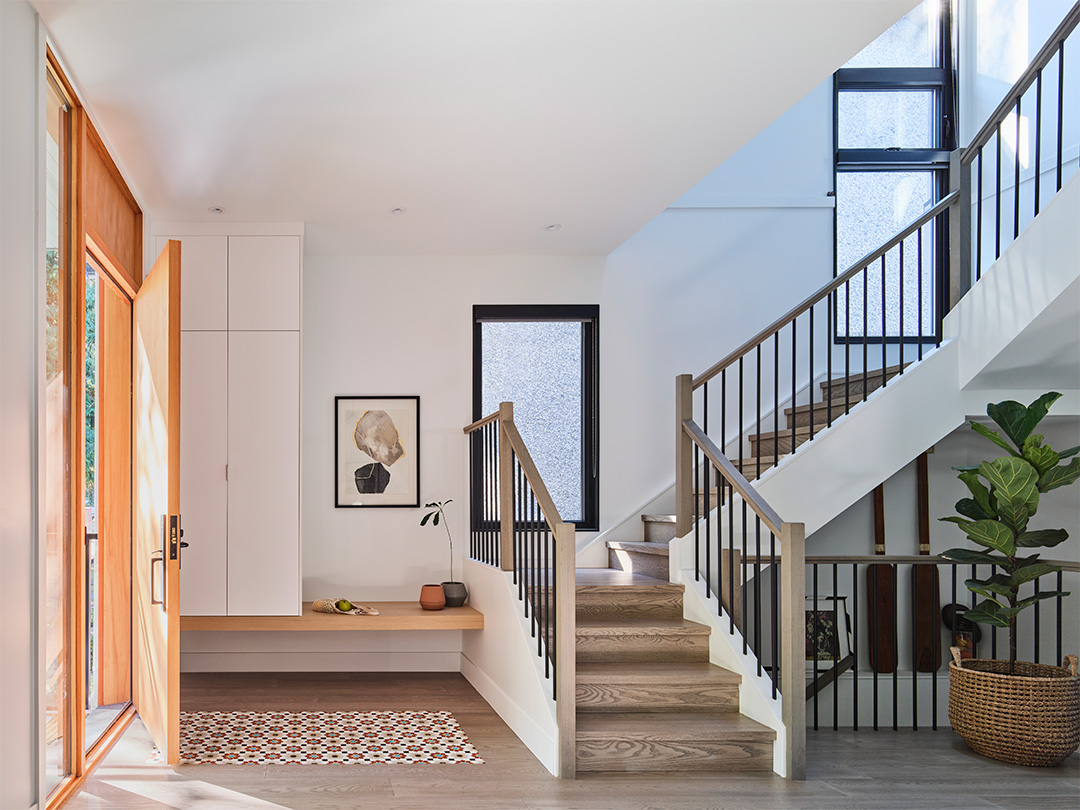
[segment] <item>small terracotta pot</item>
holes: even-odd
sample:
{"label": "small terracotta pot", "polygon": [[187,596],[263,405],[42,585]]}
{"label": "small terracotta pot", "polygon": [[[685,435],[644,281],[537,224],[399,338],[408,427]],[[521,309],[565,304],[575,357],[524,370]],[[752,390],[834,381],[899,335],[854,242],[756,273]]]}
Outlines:
{"label": "small terracotta pot", "polygon": [[419,601],[422,608],[426,610],[440,610],[444,608],[445,604],[445,596],[442,585],[438,584],[426,584],[422,586]]}

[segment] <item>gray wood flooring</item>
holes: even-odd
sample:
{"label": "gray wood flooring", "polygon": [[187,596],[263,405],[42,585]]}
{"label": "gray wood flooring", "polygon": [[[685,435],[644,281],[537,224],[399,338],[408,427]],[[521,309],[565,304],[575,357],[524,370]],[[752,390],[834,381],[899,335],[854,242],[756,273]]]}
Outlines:
{"label": "gray wood flooring", "polygon": [[586,774],[574,782],[553,779],[459,674],[245,674],[184,674],[182,681],[182,705],[185,710],[451,710],[487,762],[483,765],[279,766],[183,766],[175,768],[145,764],[152,744],[138,720],[65,809],[112,808],[116,810],[239,810],[282,807],[297,810],[351,810],[356,807],[395,810],[574,810],[705,810],[891,810],[993,808],[1016,810],[1076,810],[1080,805],[1080,759],[1074,754],[1061,768],[1030,769],[993,762],[971,752],[951,731],[808,732],[808,781],[794,784],[768,774]]}

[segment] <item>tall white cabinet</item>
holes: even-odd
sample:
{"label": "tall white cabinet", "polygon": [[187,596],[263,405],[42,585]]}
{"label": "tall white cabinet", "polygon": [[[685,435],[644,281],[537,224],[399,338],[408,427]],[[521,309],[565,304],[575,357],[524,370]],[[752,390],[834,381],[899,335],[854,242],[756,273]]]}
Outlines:
{"label": "tall white cabinet", "polygon": [[181,240],[181,511],[187,548],[182,551],[180,602],[182,615],[299,615],[301,608],[300,490],[301,299],[302,261],[300,234],[204,233],[209,228],[181,227],[155,236],[159,247],[169,238]]}

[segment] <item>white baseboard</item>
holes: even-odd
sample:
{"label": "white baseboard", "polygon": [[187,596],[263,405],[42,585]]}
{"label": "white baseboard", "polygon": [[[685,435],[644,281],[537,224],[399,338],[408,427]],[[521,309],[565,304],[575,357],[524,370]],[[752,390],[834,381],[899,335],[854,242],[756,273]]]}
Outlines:
{"label": "white baseboard", "polygon": [[557,775],[557,742],[548,732],[535,722],[534,718],[521,707],[463,653],[460,657],[460,671],[470,683],[552,775]]}

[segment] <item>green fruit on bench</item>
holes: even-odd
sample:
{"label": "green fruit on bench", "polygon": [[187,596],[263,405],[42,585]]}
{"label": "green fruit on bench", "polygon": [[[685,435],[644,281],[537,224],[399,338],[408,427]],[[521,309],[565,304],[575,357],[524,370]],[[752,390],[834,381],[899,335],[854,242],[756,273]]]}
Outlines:
{"label": "green fruit on bench", "polygon": [[342,599],[337,602],[336,605],[337,609],[344,612],[354,609],[352,604],[349,600]]}

